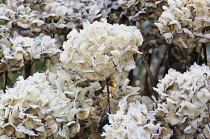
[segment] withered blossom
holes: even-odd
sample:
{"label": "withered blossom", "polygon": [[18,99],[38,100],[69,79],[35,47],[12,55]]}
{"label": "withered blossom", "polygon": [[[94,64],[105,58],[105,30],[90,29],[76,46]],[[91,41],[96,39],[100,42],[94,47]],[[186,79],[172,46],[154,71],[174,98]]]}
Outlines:
{"label": "withered blossom", "polygon": [[209,81],[210,71],[209,67],[204,65],[200,66],[195,64],[190,67],[189,71],[187,71],[183,74],[175,70],[170,69],[168,73],[160,82],[155,89],[159,95],[159,99],[157,102],[156,117],[161,120],[167,125],[173,126],[175,131],[174,135],[179,138],[191,138],[201,136],[208,138],[210,134],[206,135],[209,131],[209,104],[210,98],[209,87]]}

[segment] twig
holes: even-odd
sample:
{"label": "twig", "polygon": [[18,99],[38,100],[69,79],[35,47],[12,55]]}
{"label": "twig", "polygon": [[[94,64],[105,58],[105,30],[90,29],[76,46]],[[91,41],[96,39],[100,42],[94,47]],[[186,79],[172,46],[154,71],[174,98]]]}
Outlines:
{"label": "twig", "polygon": [[190,63],[189,59],[188,59],[186,54],[183,48],[179,47],[186,61],[186,64],[188,68],[190,67]]}
{"label": "twig", "polygon": [[45,67],[46,61],[47,61],[47,57],[44,57],[44,61],[42,65],[42,69],[41,69],[42,71]]}
{"label": "twig", "polygon": [[203,48],[204,47],[200,47],[199,54],[198,52],[197,64],[201,63],[200,62],[201,53]]}
{"label": "twig", "polygon": [[148,83],[148,73],[146,71],[145,77],[145,81],[144,86],[145,90],[145,94],[143,94],[141,95],[151,96],[151,94]]}
{"label": "twig", "polygon": [[15,84],[10,75],[9,73],[7,76],[7,85],[9,86],[13,86]]}
{"label": "twig", "polygon": [[167,57],[167,72],[168,70],[171,66],[171,46],[168,46],[167,49],[168,50]]}
{"label": "twig", "polygon": [[110,99],[109,84],[109,80],[111,79],[107,78],[106,78],[107,92],[107,102],[106,106],[105,113],[103,116],[102,115],[98,125],[99,129],[100,134],[101,133],[105,131],[104,130],[103,127],[107,124],[109,124],[109,114],[111,113],[110,104]]}
{"label": "twig", "polygon": [[204,56],[204,62],[206,66],[207,64],[207,57],[206,44],[204,43],[202,43],[202,45]]}
{"label": "twig", "polygon": [[30,67],[32,67],[32,66],[35,62],[35,60],[34,60],[30,63]]}
{"label": "twig", "polygon": [[133,68],[129,73],[128,77],[130,81],[129,84],[130,85],[132,86],[134,81],[133,70]]}
{"label": "twig", "polygon": [[150,78],[152,86],[155,87],[154,77],[153,76],[148,63],[146,59],[145,58],[144,52],[143,51],[142,58],[144,65],[145,63],[146,70],[148,74],[148,75]]}
{"label": "twig", "polygon": [[173,44],[168,46],[167,47],[167,56],[165,64],[165,73],[163,74],[167,74],[169,69],[170,67],[171,69],[171,49],[174,45]]}
{"label": "twig", "polygon": [[109,78],[106,78],[107,92],[107,101],[106,108],[106,112],[110,113],[111,112],[110,105],[110,97],[109,84]]}
{"label": "twig", "polygon": [[8,71],[6,70],[4,74],[5,79],[3,92],[6,93],[6,89],[8,78]]}
{"label": "twig", "polygon": [[27,61],[25,68],[25,79],[29,77],[30,76],[31,68],[31,60]]}
{"label": "twig", "polygon": [[[156,65],[157,65],[155,69],[154,70],[155,74],[154,72],[155,84],[156,84],[158,80],[157,81],[159,71],[164,62],[166,55],[168,47],[167,49],[164,49],[163,52],[162,56],[159,58],[159,60]],[[169,48],[169,49],[170,49],[171,48]],[[169,56],[170,56],[170,55],[169,54]],[[169,58],[169,60],[170,60],[170,59]],[[167,60],[167,62],[168,62],[168,61]],[[169,61],[169,63],[170,63],[170,62]],[[167,66],[167,68],[168,68],[168,67]]]}
{"label": "twig", "polygon": [[4,74],[4,72],[0,72],[0,76]]}

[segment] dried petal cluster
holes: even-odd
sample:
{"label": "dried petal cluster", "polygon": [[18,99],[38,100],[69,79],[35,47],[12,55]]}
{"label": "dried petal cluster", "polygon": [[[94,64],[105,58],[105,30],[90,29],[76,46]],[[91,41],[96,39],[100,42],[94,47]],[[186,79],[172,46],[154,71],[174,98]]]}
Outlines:
{"label": "dried petal cluster", "polygon": [[111,114],[109,115],[109,119],[110,125],[105,125],[104,128],[105,132],[101,135],[104,136],[108,139],[121,138],[139,138],[143,139],[154,138],[156,139],[161,138],[170,138],[173,132],[169,129],[160,126],[160,123],[155,123],[154,111],[149,111],[146,105],[138,101],[129,103],[128,102],[127,100],[130,95],[129,95],[124,98],[124,99],[120,101],[119,105],[120,109],[115,113],[117,114]]}
{"label": "dried petal cluster", "polygon": [[[41,34],[46,34],[44,35],[52,36],[53,40],[55,37],[59,43],[62,44],[66,37],[69,31],[74,28],[81,28],[84,21],[88,20],[88,21],[92,22],[101,18],[106,17],[111,10],[110,6],[111,2],[110,0],[89,0],[79,1],[75,0],[71,1],[65,0],[32,0],[5,0],[0,3],[0,43],[4,44],[7,46],[12,46],[10,39],[14,39],[18,36],[14,34],[24,37],[31,37],[35,38]],[[6,52],[0,57],[5,57],[6,60],[1,61],[0,66],[0,70],[3,71],[13,68],[12,66],[16,65],[21,67],[24,64],[20,57],[17,59],[14,58],[14,56],[10,56],[15,50],[9,50],[1,45],[0,53]],[[7,30],[7,33],[2,33],[2,30]],[[42,51],[39,55],[43,56]],[[28,55],[27,57],[33,57]]]}
{"label": "dried petal cluster", "polygon": [[138,21],[144,20],[148,18],[156,19],[158,15],[160,15],[162,10],[162,6],[165,5],[166,5],[166,0],[117,0],[121,8],[122,6],[123,12],[122,11],[121,16],[124,16],[128,18],[129,20],[137,22]]}
{"label": "dried petal cluster", "polygon": [[154,47],[152,48],[157,47],[161,45],[165,45],[165,42],[163,37],[159,34],[159,30],[158,29],[153,23],[158,21],[158,19],[162,12],[163,11],[162,6],[166,6],[167,4],[167,0],[117,0],[112,3],[111,8],[112,10],[108,17],[108,22],[111,23],[122,23],[128,25],[133,25],[137,26],[137,28],[141,29],[141,32],[144,37],[144,42],[143,46],[147,48]]}
{"label": "dried petal cluster", "polygon": [[93,22],[98,20],[102,18],[106,18],[110,13],[112,9],[112,7],[111,6],[113,1],[111,0],[85,0],[80,2],[84,3],[82,8],[86,9],[83,12],[84,18],[85,20],[83,21],[87,20],[92,23]]}
{"label": "dried petal cluster", "polygon": [[[98,129],[98,122],[104,114],[106,108],[107,98],[107,87],[105,83],[104,85],[104,81],[99,81],[101,82],[95,81],[91,81],[83,77],[85,75],[81,75],[78,71],[76,73],[68,69],[65,70],[67,71],[71,74],[71,78],[72,80],[75,84],[75,86],[84,88],[85,86],[89,86],[85,88],[89,88],[87,93],[85,95],[85,102],[91,102],[93,103],[92,107],[92,111],[90,111],[88,118],[81,120],[80,122],[82,126],[80,127],[83,132],[80,137],[85,137],[87,136],[91,138],[98,138],[100,135]],[[128,95],[132,94],[133,97],[128,97],[127,102],[134,102],[139,101],[147,106],[148,110],[153,110],[153,102],[149,97],[137,95],[137,93],[140,89],[140,87],[134,87],[129,85],[129,79],[126,79],[127,75],[123,74],[120,78],[115,78],[116,80],[114,81],[118,81],[120,82],[115,82],[117,87],[113,87],[109,86],[110,96],[110,105],[111,113],[117,113],[115,112],[119,110],[119,101],[124,97]],[[58,63],[54,65],[51,65],[50,70],[54,72],[55,73],[63,68],[67,68],[60,63]],[[123,77],[123,79],[119,79],[122,77]]]}
{"label": "dried petal cluster", "polygon": [[97,20],[103,17],[106,17],[110,10],[109,5],[111,4],[110,0],[91,0],[79,1],[75,0],[71,1],[65,0],[54,0],[56,1],[48,0],[43,1],[39,0],[34,1],[32,0],[7,0],[7,2],[3,4],[0,4],[0,24],[4,24],[9,28],[13,30],[19,29],[16,27],[20,27],[23,31],[21,31],[22,34],[27,33],[24,31],[29,30],[32,34],[36,34],[41,32],[62,34],[66,31],[59,30],[64,28],[67,30],[74,28],[81,27],[82,23],[86,20],[92,22],[97,19]]}
{"label": "dried petal cluster", "polygon": [[210,92],[209,94],[210,86],[209,82],[210,80],[210,68],[204,65],[200,66],[195,64],[190,67],[189,71],[185,72],[183,74],[172,69],[171,68],[165,78],[161,80],[156,89],[155,89],[160,96],[159,101],[157,105],[157,109],[155,110],[156,116],[160,119],[166,124],[174,128],[175,133],[173,134],[179,138],[191,138],[196,137],[209,138],[210,133],[209,126],[210,121],[209,117],[210,113],[209,108],[210,110]]}
{"label": "dried petal cluster", "polygon": [[28,60],[36,59],[40,59],[42,57],[50,57],[62,51],[58,48],[62,45],[60,44],[59,44],[58,40],[46,35],[42,34],[39,35],[39,36],[32,38],[28,37],[18,36],[11,38],[8,40],[6,40],[10,42],[6,43],[6,41],[0,43],[3,50],[3,54],[4,56],[2,60],[1,59],[2,64],[6,64],[8,68],[20,67],[24,66],[24,62]]}
{"label": "dried petal cluster", "polygon": [[164,11],[156,24],[156,25],[159,29],[161,34],[165,37],[165,39],[169,44],[173,43],[181,47],[188,48],[193,48],[198,46],[198,43],[205,43],[210,42],[209,25],[210,21],[209,19],[209,15],[210,1],[208,0],[199,0],[201,1],[195,0],[168,0],[169,7],[164,6]]}
{"label": "dried petal cluster", "polygon": [[103,22],[97,22],[97,21],[92,24],[88,22],[84,23],[84,29],[79,32],[75,29],[70,32],[68,36],[68,40],[63,44],[64,51],[61,54],[61,61],[67,65],[72,69],[76,71],[84,73],[88,79],[93,80],[104,80],[114,74],[123,73],[128,73],[131,69],[135,68],[135,62],[133,58],[133,54],[138,52],[138,47],[142,44],[143,40],[142,36],[140,32],[136,27],[132,26],[128,26],[116,24],[112,25],[107,23],[104,19]]}
{"label": "dried petal cluster", "polygon": [[86,93],[91,89],[95,91],[92,86],[84,88],[76,87],[75,86],[71,79],[70,74],[68,74],[63,71],[57,71],[56,74],[50,72],[42,73],[36,73],[32,76],[25,80],[21,77],[19,77],[19,80],[13,88],[7,89],[5,94],[1,93],[0,106],[0,137],[9,137],[24,138],[28,137],[33,138],[33,137],[40,138],[71,138],[75,136],[80,130],[80,125],[79,120],[83,120],[87,118],[91,112],[92,99],[85,99]]}

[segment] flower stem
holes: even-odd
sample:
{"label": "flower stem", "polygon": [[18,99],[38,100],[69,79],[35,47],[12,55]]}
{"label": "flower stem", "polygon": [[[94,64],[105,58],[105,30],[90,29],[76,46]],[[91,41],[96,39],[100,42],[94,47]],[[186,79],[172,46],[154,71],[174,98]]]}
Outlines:
{"label": "flower stem", "polygon": [[206,66],[207,64],[207,57],[206,44],[204,43],[202,43],[202,47],[204,55],[204,62]]}
{"label": "flower stem", "polygon": [[8,78],[8,73],[7,69],[4,73],[5,79],[3,92],[6,93],[6,89]]}

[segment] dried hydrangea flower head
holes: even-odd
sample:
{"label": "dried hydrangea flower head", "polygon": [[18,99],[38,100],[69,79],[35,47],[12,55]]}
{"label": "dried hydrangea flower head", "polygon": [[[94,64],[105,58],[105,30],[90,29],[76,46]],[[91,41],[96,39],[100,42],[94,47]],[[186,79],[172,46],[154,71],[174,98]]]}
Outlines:
{"label": "dried hydrangea flower head", "polygon": [[[76,88],[80,88],[80,90],[87,90],[80,93],[82,94],[78,95],[78,99],[81,98],[82,98],[83,106],[92,106],[92,107],[87,118],[79,121],[80,125],[80,131],[86,131],[79,134],[81,135],[77,135],[81,138],[88,138],[86,137],[93,138],[100,138],[101,136],[98,130],[98,123],[104,113],[104,111],[106,108],[106,97],[102,95],[101,96],[102,91],[106,92],[106,89],[98,82],[100,81],[93,81],[87,80],[84,76],[84,75],[79,72],[77,72],[70,70],[64,65],[62,63],[58,63],[54,64],[50,64],[49,68],[51,69],[49,70],[56,74],[58,70],[59,71],[62,71],[69,74],[71,79],[74,83],[74,85]],[[66,95],[71,98],[72,95],[74,95],[73,91],[66,91]],[[65,89],[68,90],[68,89],[69,88]],[[79,102],[78,105],[80,105]]]}
{"label": "dried hydrangea flower head", "polygon": [[108,18],[108,22],[111,23],[122,23],[126,25],[133,25],[137,26],[138,29],[140,29],[142,34],[144,38],[144,42],[142,46],[143,50],[147,50],[147,48],[152,48],[160,46],[165,45],[164,37],[161,36],[158,29],[153,23],[157,22],[163,10],[162,7],[167,5],[167,0],[117,0],[112,3],[112,11],[109,15]]}
{"label": "dried hydrangea flower head", "polygon": [[[10,34],[9,38],[13,38],[16,31],[19,35],[25,37],[36,37],[42,34],[48,35],[54,38],[58,34],[60,38],[66,38],[68,32],[74,28],[81,28],[82,24],[85,20],[89,20],[91,22],[98,20],[107,16],[107,14],[111,11],[109,6],[111,2],[110,0],[91,0],[79,1],[75,0],[71,1],[65,0],[8,0],[0,3],[0,25],[9,30]],[[12,56],[11,56],[14,50],[11,51],[5,48],[5,52],[7,56],[6,60],[2,61],[0,64],[1,67],[6,67],[3,65],[9,65],[3,70],[8,69],[12,68],[9,66],[19,65],[23,66],[23,60],[19,57],[18,61]],[[59,43],[63,43],[64,39],[59,39]],[[21,50],[18,50],[18,54]],[[27,54],[24,54],[25,58]]]}
{"label": "dried hydrangea flower head", "polygon": [[66,30],[78,27],[80,26],[84,19],[82,17],[82,11],[83,3],[82,3],[79,1],[67,1],[63,0],[61,1],[58,0],[54,1],[46,1],[45,5],[43,8],[43,12],[39,15],[41,19],[43,19],[46,23],[50,30],[51,30],[54,32],[58,32],[58,30],[59,30],[61,34],[61,30],[58,29],[63,29],[65,28]]}
{"label": "dried hydrangea flower head", "polygon": [[125,16],[130,20],[135,21],[135,22],[147,19],[148,18],[157,19],[158,15],[162,14],[158,12],[162,11],[162,6],[166,4],[166,0],[133,0],[117,0],[121,8],[122,6],[123,12],[120,14]]}
{"label": "dried hydrangea flower head", "polygon": [[59,46],[60,47],[61,45],[57,40],[52,38],[49,36],[42,34],[41,34],[38,36],[33,38],[27,37],[18,36],[11,38],[10,39],[11,46],[8,46],[5,42],[3,46],[2,44],[3,53],[4,57],[2,58],[12,67],[20,67],[24,66],[24,61],[35,59],[39,59],[42,57],[50,57],[60,52]]}
{"label": "dried hydrangea flower head", "polygon": [[103,22],[97,22],[97,21],[92,24],[88,22],[84,23],[84,29],[79,31],[75,30],[75,29],[70,32],[68,36],[68,40],[63,44],[64,51],[61,54],[61,61],[74,70],[84,73],[88,79],[93,80],[104,80],[109,77],[113,74],[124,73],[128,73],[131,69],[135,68],[135,62],[133,58],[133,54],[138,52],[138,47],[142,44],[143,40],[142,36],[140,32],[136,27],[132,26],[128,26],[116,24],[112,25],[107,23],[105,19],[103,19]]}
{"label": "dried hydrangea flower head", "polygon": [[156,111],[156,116],[163,120],[163,121],[171,126],[173,126],[175,131],[175,135],[177,135],[177,138],[191,138],[201,136],[201,135],[206,138],[209,138],[209,125],[210,121],[209,117],[210,113],[209,109],[210,103],[210,95],[209,91],[210,87],[209,83],[210,79],[210,68],[204,65],[200,66],[195,64],[190,67],[189,71],[183,73],[183,74],[172,69],[170,69],[167,75],[160,82],[155,89],[160,96]]}
{"label": "dried hydrangea flower head", "polygon": [[87,20],[92,23],[92,22],[97,21],[102,18],[106,18],[111,11],[112,8],[110,7],[112,3],[112,0],[85,0],[80,2],[83,4],[83,13],[82,13],[84,17],[83,18]]}
{"label": "dried hydrangea flower head", "polygon": [[3,23],[5,25],[10,26],[10,28],[15,29],[19,28],[24,35],[28,34],[24,31],[28,30],[32,34],[36,35],[40,33],[54,33],[61,35],[65,35],[73,28],[82,28],[82,23],[86,20],[92,22],[101,18],[105,18],[111,10],[109,6],[112,2],[109,0],[91,0],[79,1],[75,0],[71,1],[65,0],[34,0],[7,0],[6,4],[0,4],[0,23]]}
{"label": "dried hydrangea flower head", "polygon": [[108,18],[110,23],[123,23],[127,25],[135,25],[139,27],[141,23],[148,19],[152,19],[153,21],[157,21],[158,17],[161,15],[162,11],[163,11],[162,6],[167,5],[167,4],[166,0],[125,0],[116,0],[118,1],[113,1],[111,6],[112,12],[110,13]]}
{"label": "dried hydrangea flower head", "polygon": [[[4,13],[3,16],[9,18],[10,20],[10,28],[13,30],[21,30],[19,34],[28,36],[31,34],[36,35],[41,33],[45,33],[64,34],[66,35],[69,30],[78,26],[81,26],[81,22],[85,19],[81,19],[83,15],[81,11],[83,5],[80,1],[74,1],[70,2],[61,0],[52,1],[46,0],[42,1],[38,0],[37,1],[29,0],[21,0],[23,1],[15,0],[8,0],[4,7],[5,7]],[[64,27],[67,31],[61,31]]]}
{"label": "dried hydrangea flower head", "polygon": [[109,119],[110,125],[105,125],[104,128],[105,132],[101,135],[108,139],[123,138],[139,138],[143,139],[154,138],[169,138],[172,134],[172,130],[160,126],[160,123],[155,123],[154,111],[149,111],[146,105],[139,102],[139,101],[128,103],[128,98],[132,95],[127,95],[124,99],[120,101],[119,105],[120,109],[115,113],[117,114],[111,114],[109,115]]}
{"label": "dried hydrangea flower head", "polygon": [[165,39],[169,44],[174,43],[174,44],[179,46],[180,47],[188,48],[192,48],[196,47],[198,43],[205,43],[210,42],[210,38],[209,23],[210,25],[209,15],[210,1],[208,0],[199,0],[201,1],[195,0],[168,0],[169,7],[164,6],[164,11],[158,21],[159,22],[154,24],[159,28],[160,32],[165,38]]}
{"label": "dried hydrangea flower head", "polygon": [[[74,0],[72,1],[64,0],[48,1],[44,0],[46,4],[41,15],[41,17],[44,21],[49,22],[48,26],[54,28],[52,27],[59,29],[66,29],[81,28],[84,21],[87,20],[90,22],[101,19],[101,18],[105,18],[111,10],[111,9],[107,7],[110,5],[111,1],[109,0],[85,0],[80,1]],[[52,20],[54,21],[56,22],[52,22]]]}
{"label": "dried hydrangea flower head", "polygon": [[[5,94],[1,94],[0,105],[0,138],[5,136],[10,137],[24,138],[28,136],[30,137],[43,138],[73,138],[80,130],[80,123],[88,118],[91,113],[92,106],[93,100],[86,98],[86,93],[90,91],[91,88],[94,92],[93,86],[80,88],[81,87],[75,87],[74,83],[71,79],[70,75],[63,70],[56,73],[56,74],[51,72],[41,73],[36,73],[25,80],[21,77],[19,77],[19,80],[13,88],[7,89]],[[91,121],[92,120],[88,120],[90,125]]]}

